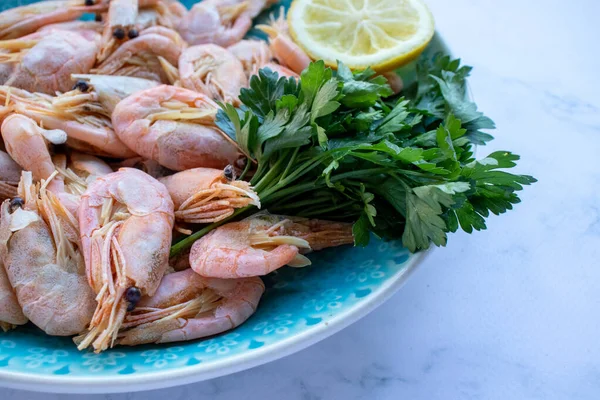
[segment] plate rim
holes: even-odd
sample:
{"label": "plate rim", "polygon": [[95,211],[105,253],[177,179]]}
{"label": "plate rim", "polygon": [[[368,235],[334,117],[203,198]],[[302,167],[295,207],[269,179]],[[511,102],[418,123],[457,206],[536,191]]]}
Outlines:
{"label": "plate rim", "polygon": [[302,350],[327,338],[366,316],[385,302],[399,290],[422,262],[435,249],[431,249],[411,255],[407,263],[394,279],[386,282],[367,300],[334,317],[330,321],[320,324],[313,329],[302,332],[280,341],[270,346],[209,363],[183,367],[165,371],[161,371],[125,376],[90,377],[39,375],[0,370],[0,387],[40,392],[79,394],[102,394],[132,392],[160,389],[199,382],[239,372],[280,359]]}

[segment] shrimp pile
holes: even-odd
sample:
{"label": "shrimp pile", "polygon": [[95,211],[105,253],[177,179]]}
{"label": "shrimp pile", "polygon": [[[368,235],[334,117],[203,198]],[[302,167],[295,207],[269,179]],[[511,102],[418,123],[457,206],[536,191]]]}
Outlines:
{"label": "shrimp pile", "polygon": [[[235,141],[219,129],[217,117],[222,103],[240,105],[239,95],[261,68],[269,68],[282,76],[297,78],[311,60],[291,39],[284,18],[271,18],[270,24],[259,26],[270,40],[244,39],[255,17],[277,0],[205,0],[188,10],[176,0],[51,0],[0,12],[0,329],[6,331],[31,322],[49,335],[71,336],[80,350],[91,348],[97,353],[118,345],[134,345],[192,340],[221,333],[243,324],[256,310],[266,287],[260,277],[285,266],[302,267],[311,264],[305,254],[325,248],[354,243],[350,224],[275,215],[263,211],[240,220],[236,216],[261,208],[261,200],[247,179],[251,164]],[[172,241],[204,228],[208,224],[220,225],[185,252],[170,259]],[[83,14],[95,14],[94,21],[78,20]]]}

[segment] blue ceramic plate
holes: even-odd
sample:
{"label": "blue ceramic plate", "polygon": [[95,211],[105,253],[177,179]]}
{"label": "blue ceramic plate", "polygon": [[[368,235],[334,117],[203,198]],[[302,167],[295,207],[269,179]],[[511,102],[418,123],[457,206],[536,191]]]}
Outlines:
{"label": "blue ceramic plate", "polygon": [[[31,390],[59,392],[114,392],[156,389],[208,379],[236,372],[274,360],[298,351],[329,336],[361,318],[388,299],[399,288],[422,258],[423,254],[412,255],[398,242],[384,242],[373,240],[367,248],[338,248],[311,255],[313,266],[302,269],[284,268],[266,277],[267,290],[256,313],[246,323],[234,330],[210,339],[164,345],[149,345],[131,348],[120,347],[98,354],[86,351],[80,353],[69,338],[59,338],[47,336],[33,326],[26,326],[0,335],[0,385]],[[437,35],[423,56],[429,57],[437,51],[447,49]],[[33,1],[3,0],[0,9],[6,9]],[[400,73],[406,80],[410,80],[415,67],[407,66]],[[278,10],[277,5],[262,16]],[[288,7],[290,0],[283,0],[282,4]]]}

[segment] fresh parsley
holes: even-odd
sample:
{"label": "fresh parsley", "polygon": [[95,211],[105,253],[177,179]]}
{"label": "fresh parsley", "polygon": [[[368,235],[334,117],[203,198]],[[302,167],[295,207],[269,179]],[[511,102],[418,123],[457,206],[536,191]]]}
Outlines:
{"label": "fresh parsley", "polygon": [[[417,70],[417,82],[406,90],[405,97],[394,98],[386,80],[369,69],[355,73],[340,62],[336,73],[319,61],[311,64],[298,79],[280,77],[266,68],[251,78],[249,88],[242,90],[240,98],[243,104],[239,109],[225,103],[217,116],[217,124],[226,134],[235,139],[249,161],[245,172],[261,199],[263,207],[275,213],[352,222],[356,246],[368,244],[371,233],[385,239],[400,239],[411,252],[426,249],[431,245],[445,246],[448,234],[460,228],[469,233],[486,228],[485,219],[491,214],[502,214],[519,202],[518,191],[537,180],[530,176],[513,174],[505,171],[515,167],[518,156],[506,151],[495,152],[480,160],[473,158],[473,145],[483,145],[494,138],[484,130],[494,129],[494,124],[467,96],[467,78],[471,69],[446,56],[438,55],[431,59],[422,59]],[[219,224],[212,224],[173,246],[172,254],[177,254]],[[250,210],[242,208],[232,218]]]}

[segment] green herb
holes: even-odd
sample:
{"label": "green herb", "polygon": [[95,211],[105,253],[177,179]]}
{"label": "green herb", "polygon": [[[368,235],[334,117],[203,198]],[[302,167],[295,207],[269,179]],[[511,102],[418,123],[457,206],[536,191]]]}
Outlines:
{"label": "green herb", "polygon": [[[321,61],[312,63],[301,75],[300,79],[282,78],[270,70],[262,70],[250,80],[250,87],[242,90],[240,98],[244,106],[237,109],[230,105],[223,105],[217,119],[218,126],[236,141],[255,167],[250,181],[261,199],[263,207],[274,213],[352,222],[356,246],[368,244],[371,233],[385,239],[401,239],[410,252],[426,249],[431,245],[445,246],[448,234],[461,228],[468,233],[486,228],[485,217],[503,213],[520,201],[516,193],[535,181],[533,177],[508,173],[519,157],[509,152],[496,152],[481,160],[473,159],[473,144],[484,144],[494,138],[481,130],[494,128],[494,123],[480,112],[468,98],[466,79],[471,69],[460,65],[460,61],[439,55],[430,60],[423,60],[418,66],[416,83],[406,91],[406,97],[394,99],[385,79],[369,70],[354,73],[340,62],[336,74]],[[225,221],[204,228],[173,247],[172,254],[176,254]],[[235,217],[253,210],[248,208],[236,211]]]}

